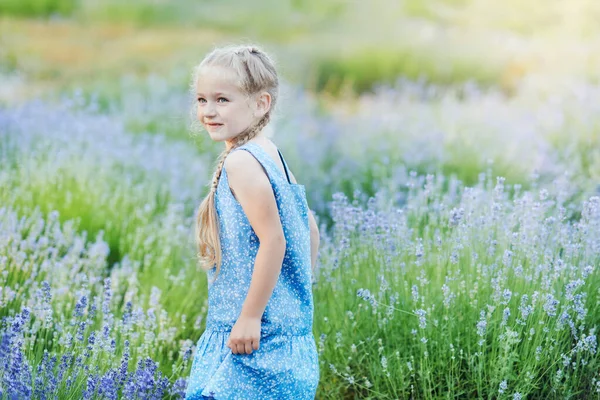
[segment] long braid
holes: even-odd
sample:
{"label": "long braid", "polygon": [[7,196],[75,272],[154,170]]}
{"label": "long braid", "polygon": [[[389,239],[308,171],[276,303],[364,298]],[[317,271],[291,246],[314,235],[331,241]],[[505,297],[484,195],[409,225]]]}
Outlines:
{"label": "long braid", "polygon": [[[219,237],[219,229],[215,203],[215,198],[218,185],[227,156],[234,150],[242,146],[260,133],[270,120],[270,113],[266,113],[264,117],[259,122],[242,133],[238,137],[231,148],[227,149],[220,154],[215,172],[212,179],[210,191],[200,206],[197,221],[197,233],[199,253],[198,255],[205,268],[211,267],[216,264],[216,274],[220,272],[221,256],[221,249]],[[205,233],[214,239],[214,247],[209,246],[206,242],[203,243],[200,239]]]}

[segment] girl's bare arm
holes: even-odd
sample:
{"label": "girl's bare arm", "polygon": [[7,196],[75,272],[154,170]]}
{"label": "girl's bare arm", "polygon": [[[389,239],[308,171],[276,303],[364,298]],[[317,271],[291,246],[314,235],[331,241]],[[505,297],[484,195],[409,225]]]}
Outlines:
{"label": "girl's bare arm", "polygon": [[255,261],[253,273],[248,293],[241,312],[241,316],[260,319],[272,294],[280,273],[286,248],[286,243],[273,190],[270,182],[260,163],[249,153],[245,151],[236,151],[229,155],[225,164],[230,186],[246,215],[260,243]]}
{"label": "girl's bare arm", "polygon": [[[310,232],[311,254],[311,262],[312,270],[314,271],[316,267],[318,255],[318,251],[320,242],[320,235],[318,227],[315,219],[311,211],[309,209],[309,222]],[[291,181],[294,183],[298,183],[295,177],[291,171],[289,171],[290,173]]]}

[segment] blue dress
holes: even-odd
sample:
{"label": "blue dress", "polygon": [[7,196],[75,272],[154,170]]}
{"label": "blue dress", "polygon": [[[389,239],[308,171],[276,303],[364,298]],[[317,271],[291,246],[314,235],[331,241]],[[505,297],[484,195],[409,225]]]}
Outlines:
{"label": "blue dress", "polygon": [[239,315],[250,285],[259,242],[241,206],[230,191],[226,170],[223,168],[216,192],[215,202],[219,220],[222,262],[220,271],[215,281],[215,267],[208,272],[208,312],[205,330],[198,341],[186,392],[186,399],[247,400],[282,399],[314,399],[319,379],[319,365],[315,341],[312,333],[313,319],[313,303],[311,277],[310,234],[307,202],[304,186],[290,183],[287,166],[280,154],[285,170],[285,175],[269,154],[256,144],[248,143],[232,151],[249,151],[260,163],[269,177],[275,197],[287,245],[280,275],[261,320],[261,336],[259,349],[249,354],[233,354],[226,344],[229,334]]}

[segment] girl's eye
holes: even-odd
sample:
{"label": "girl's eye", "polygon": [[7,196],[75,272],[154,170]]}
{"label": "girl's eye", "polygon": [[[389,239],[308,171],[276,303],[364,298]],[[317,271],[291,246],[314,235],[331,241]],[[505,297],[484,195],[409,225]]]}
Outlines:
{"label": "girl's eye", "polygon": [[[217,100],[218,104],[219,103],[229,102],[227,101],[229,100],[223,97],[219,97]],[[197,100],[198,102],[203,104],[207,102],[208,101],[204,98],[200,97]]]}

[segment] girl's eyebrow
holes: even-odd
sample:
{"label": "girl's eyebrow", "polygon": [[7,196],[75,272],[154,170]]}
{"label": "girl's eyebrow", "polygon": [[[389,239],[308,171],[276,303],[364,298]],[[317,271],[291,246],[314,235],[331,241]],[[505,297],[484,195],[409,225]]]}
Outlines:
{"label": "girl's eyebrow", "polygon": [[[225,93],[221,92],[217,92],[213,94],[216,96],[228,95]],[[199,96],[204,96],[204,94],[199,92],[196,94]]]}

